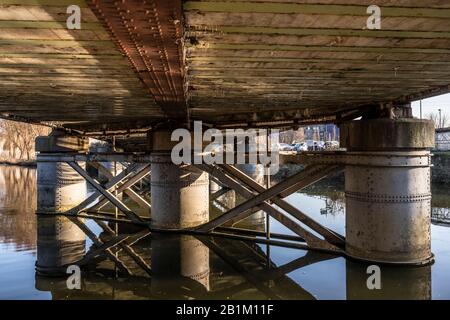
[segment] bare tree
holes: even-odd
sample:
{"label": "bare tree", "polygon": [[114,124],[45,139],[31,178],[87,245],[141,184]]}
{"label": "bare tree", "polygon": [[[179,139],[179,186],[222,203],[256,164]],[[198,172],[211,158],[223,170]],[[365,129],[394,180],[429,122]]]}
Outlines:
{"label": "bare tree", "polygon": [[304,133],[304,128],[300,128],[297,130],[290,130],[284,131],[280,133],[279,138],[281,143],[286,143],[291,144],[291,143],[303,141],[304,139],[305,134]]}
{"label": "bare tree", "polygon": [[450,118],[448,114],[446,113],[441,113],[441,116],[439,113],[433,112],[426,115],[426,118],[432,120],[434,123],[435,124],[435,128],[442,128],[446,127],[450,125]]}
{"label": "bare tree", "polygon": [[15,159],[22,160],[29,160],[33,158],[35,153],[34,146],[36,137],[40,135],[47,135],[50,130],[48,127],[7,120],[0,120],[0,140],[3,146],[3,150],[8,153],[9,160]]}
{"label": "bare tree", "polygon": [[441,128],[444,128],[449,126],[450,125],[450,121],[449,121],[450,119],[447,113],[442,113],[441,118]]}

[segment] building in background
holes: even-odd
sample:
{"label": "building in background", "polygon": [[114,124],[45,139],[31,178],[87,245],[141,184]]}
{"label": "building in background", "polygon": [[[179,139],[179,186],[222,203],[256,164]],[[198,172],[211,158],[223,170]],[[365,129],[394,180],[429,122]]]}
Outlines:
{"label": "building in background", "polygon": [[305,127],[304,130],[305,140],[326,141],[338,141],[339,139],[339,129],[336,125],[332,124],[326,124],[324,125],[318,125]]}

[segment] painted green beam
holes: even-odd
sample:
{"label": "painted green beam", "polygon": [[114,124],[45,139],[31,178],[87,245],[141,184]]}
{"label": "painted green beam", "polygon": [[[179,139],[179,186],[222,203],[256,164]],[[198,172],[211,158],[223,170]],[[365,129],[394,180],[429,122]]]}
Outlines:
{"label": "painted green beam", "polygon": [[84,54],[64,54],[56,52],[57,53],[36,53],[16,52],[12,52],[4,53],[0,52],[0,58],[27,58],[48,59],[46,58],[53,59],[89,59],[93,60],[104,59],[124,59],[123,55],[118,51],[116,52],[99,53],[91,54],[92,53]]}
{"label": "painted green beam", "polygon": [[[334,15],[368,16],[367,11],[368,6],[354,5],[336,5],[314,4],[281,3],[265,2],[236,2],[204,1],[200,2],[196,1],[188,1],[184,3],[184,10],[189,11],[196,10],[204,12],[248,13],[263,13],[286,14],[311,14]],[[381,13],[383,17],[418,17],[441,18],[450,18],[450,9],[444,8],[423,8],[389,7],[381,7]]]}
{"label": "painted green beam", "polygon": [[279,45],[275,44],[271,45],[267,44],[241,44],[219,43],[210,43],[200,42],[200,44],[195,46],[189,47],[188,45],[188,49],[198,49],[235,50],[253,50],[284,51],[305,51],[312,52],[310,51],[331,52],[365,52],[388,53],[414,53],[437,54],[445,54],[450,53],[450,49],[419,48],[407,48],[385,47],[359,47],[329,46],[309,46],[287,45]]}
{"label": "painted green beam", "polygon": [[0,5],[6,5],[39,6],[60,6],[58,7],[64,6],[77,5],[80,7],[87,7],[86,1],[84,0],[0,0]]}
{"label": "painted green beam", "polygon": [[[66,21],[45,21],[13,20],[0,20],[0,29],[60,29],[67,29]],[[98,22],[81,22],[82,30],[104,30],[103,26]]]}
{"label": "painted green beam", "polygon": [[0,46],[5,46],[9,45],[16,46],[14,45],[35,46],[40,46],[44,45],[60,47],[77,47],[92,46],[96,46],[104,48],[109,48],[114,49],[116,48],[115,44],[111,41],[107,40],[94,40],[90,41],[80,40],[47,40],[39,39],[41,40],[29,39],[19,39],[15,40],[0,40]]}
{"label": "painted green beam", "polygon": [[201,25],[191,26],[190,31],[209,34],[221,33],[238,34],[249,34],[292,35],[305,36],[309,35],[328,36],[366,37],[385,38],[424,38],[429,39],[446,38],[450,38],[450,32],[414,31],[375,30],[342,29],[303,28],[278,28],[270,27],[238,26],[213,26],[213,30],[211,30],[211,26]]}
{"label": "painted green beam", "polygon": [[[336,64],[337,59],[314,58],[316,59],[306,58],[287,58],[273,57],[269,58],[257,57],[229,56],[197,56],[193,57],[187,57],[186,60],[190,63],[194,62],[198,63],[229,62],[235,62],[244,63],[248,62],[255,63],[269,63],[273,64],[284,63],[299,63],[303,64],[307,63],[330,64]],[[410,60],[403,59],[399,60],[382,60],[376,63],[384,65],[389,64],[396,65],[400,64],[405,65],[444,65],[448,66],[450,64],[445,61],[436,61]],[[342,59],[340,58],[338,63],[359,64],[373,63],[374,59]]]}

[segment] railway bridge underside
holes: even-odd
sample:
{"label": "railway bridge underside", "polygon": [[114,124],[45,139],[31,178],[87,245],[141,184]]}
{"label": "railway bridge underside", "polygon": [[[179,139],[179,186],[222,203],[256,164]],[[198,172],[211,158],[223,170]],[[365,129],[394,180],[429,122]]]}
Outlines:
{"label": "railway bridge underside", "polygon": [[[381,22],[379,28],[368,28],[370,20],[377,11],[370,11],[371,1],[361,0],[265,1],[97,0],[0,0],[0,114],[2,118],[50,126],[54,129],[50,135],[36,139],[38,158],[38,213],[134,223],[156,232],[182,232],[226,237],[328,252],[363,260],[397,264],[425,264],[432,261],[430,241],[431,200],[430,179],[430,150],[434,145],[434,128],[432,122],[412,118],[411,102],[450,91],[450,4],[444,0],[377,1]],[[340,126],[341,151],[280,156],[283,161],[304,164],[303,170],[276,184],[271,184],[266,171],[226,164],[197,163],[175,164],[171,157],[173,130],[181,128],[192,130],[200,120],[202,129],[292,129],[308,125],[332,123]],[[319,223],[286,201],[287,196],[341,170],[345,171],[346,217],[346,235],[341,235]],[[218,217],[210,215],[210,202],[228,193],[237,194],[244,199],[241,203],[229,202]],[[112,149],[104,152],[89,152],[88,137],[109,141]],[[271,233],[268,222],[260,218],[275,219],[290,230],[290,235]],[[55,238],[78,241],[78,232],[55,227]],[[241,221],[263,221],[263,231],[234,226]],[[87,167],[95,168],[104,178],[103,182],[89,174]],[[79,19],[80,28],[70,29],[68,19]],[[109,204],[117,210],[113,215],[103,209]],[[86,182],[95,190],[91,195],[86,194]]]}

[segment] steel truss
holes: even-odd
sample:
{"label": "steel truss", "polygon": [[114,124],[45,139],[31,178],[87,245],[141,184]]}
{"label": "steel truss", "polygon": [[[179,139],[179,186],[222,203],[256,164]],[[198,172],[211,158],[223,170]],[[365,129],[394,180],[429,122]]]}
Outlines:
{"label": "steel truss", "polygon": [[[246,200],[242,203],[228,210],[220,216],[204,224],[194,228],[173,230],[164,230],[153,227],[150,218],[141,216],[129,208],[121,199],[121,195],[125,194],[141,208],[150,211],[151,206],[138,191],[133,190],[134,185],[151,175],[150,155],[117,153],[103,154],[81,154],[41,153],[38,157],[38,161],[49,162],[66,162],[95,189],[94,193],[81,203],[68,211],[59,214],[77,219],[82,218],[89,218],[102,222],[103,227],[107,227],[104,221],[131,223],[144,226],[150,231],[157,232],[176,232],[197,235],[211,235],[241,240],[300,249],[324,251],[339,255],[344,255],[345,238],[322,225],[283,199],[288,196],[330,175],[342,170],[342,164],[309,164],[303,170],[268,188],[262,185],[232,165],[219,165],[199,164],[194,166],[210,174],[213,180],[219,183],[223,188],[211,196],[215,200],[229,190],[234,190]],[[271,217],[296,234],[296,236],[257,231],[233,227],[235,224],[258,210],[263,210]],[[77,162],[86,161],[110,180],[103,185],[89,175]],[[101,162],[117,162],[126,164],[124,170],[114,176]],[[129,240],[125,239],[117,239],[107,244],[92,240],[98,246],[118,245],[126,246]],[[117,209],[117,213],[101,211],[109,203]],[[93,233],[89,232],[90,236],[94,237]],[[105,229],[109,234],[110,230]]]}

